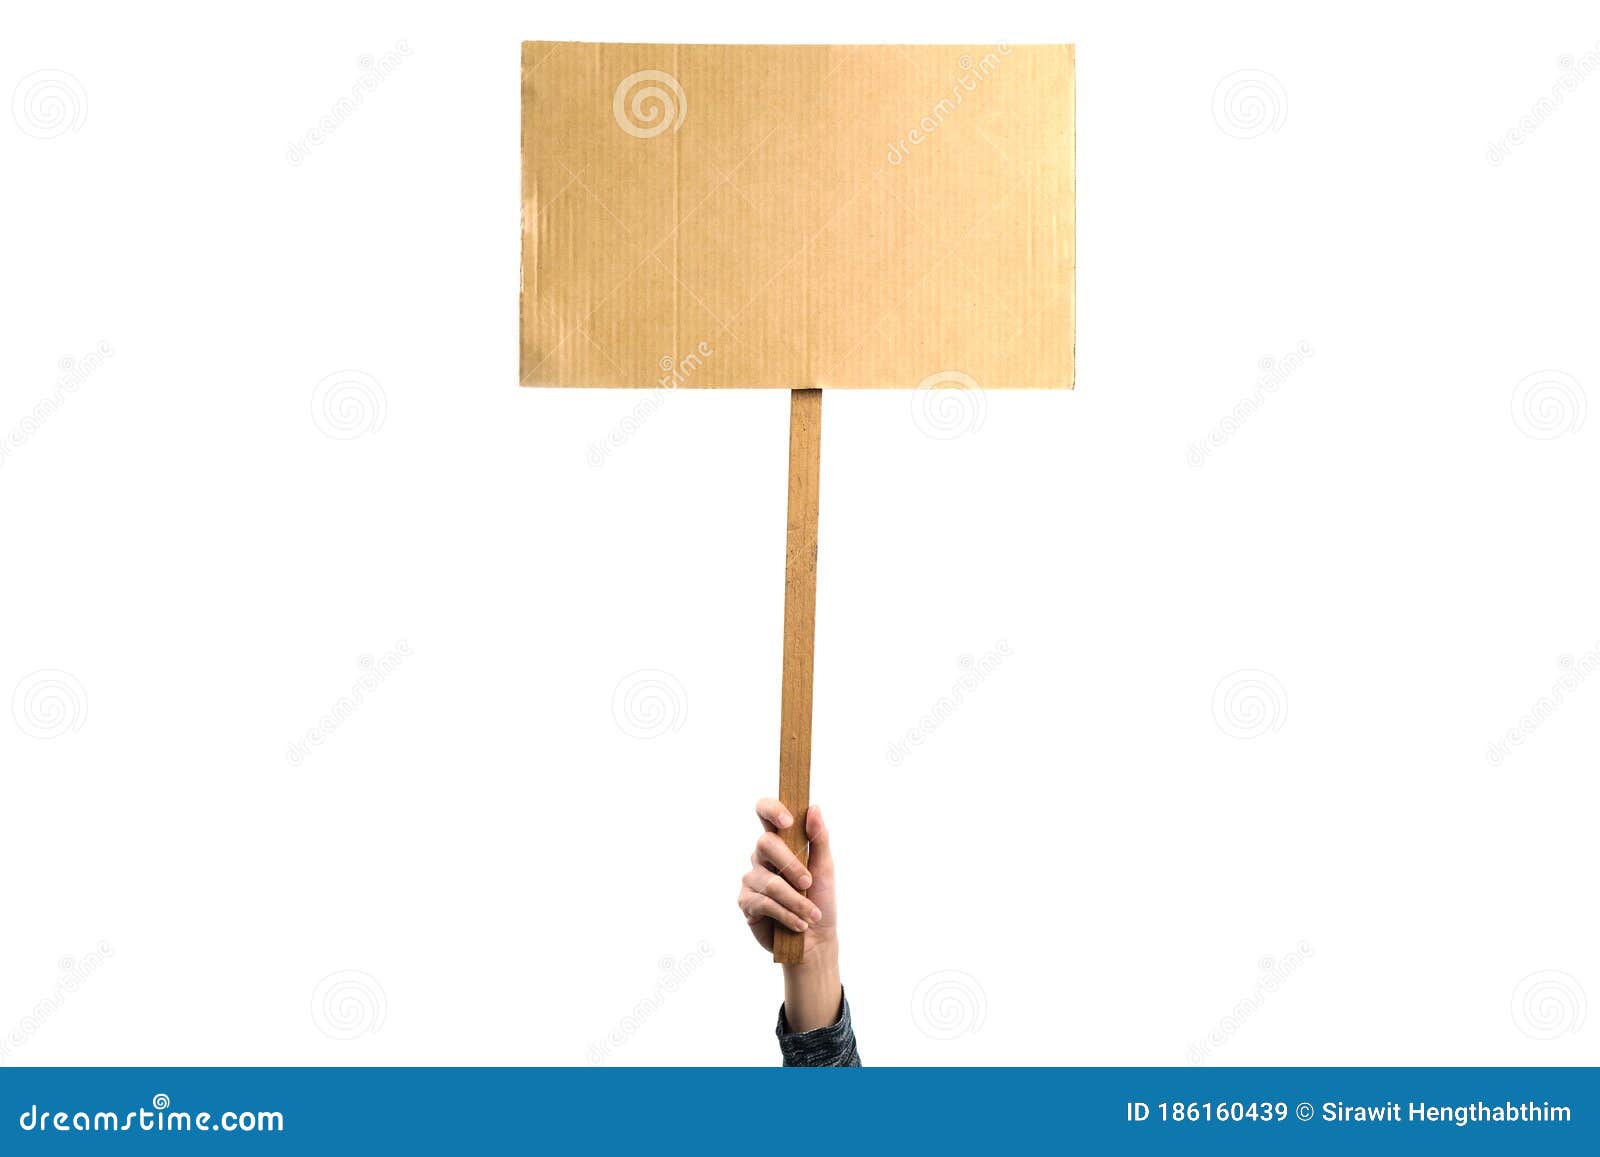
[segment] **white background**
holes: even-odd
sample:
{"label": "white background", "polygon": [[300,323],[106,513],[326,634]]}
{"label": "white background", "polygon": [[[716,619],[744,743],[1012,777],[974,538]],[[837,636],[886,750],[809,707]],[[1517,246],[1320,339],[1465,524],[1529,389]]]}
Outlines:
{"label": "white background", "polygon": [[[1600,1063],[1595,817],[1600,677],[1570,678],[1559,706],[1496,765],[1485,753],[1600,647],[1596,525],[1600,288],[1600,76],[1535,109],[1600,43],[1593,5],[1508,5],[1482,20],[1348,4],[1312,20],[1269,4],[1188,6],[514,5],[498,11],[288,3],[246,17],[207,7],[162,17],[115,4],[8,8],[0,41],[0,90],[54,72],[66,108],[0,115],[0,437],[0,1044],[3,1063],[772,1063],[779,974],[750,940],[733,900],[757,829],[749,806],[776,786],[787,404],[783,392],[677,392],[597,467],[588,454],[645,396],[516,387],[519,40],[1077,42],[1079,362],[1075,394],[991,391],[946,430],[906,392],[830,393],[825,403],[814,789],[836,832],[845,978],[867,1062],[882,1064]],[[318,383],[346,369],[371,375],[383,406],[355,412],[359,438],[332,437],[311,410]],[[298,767],[284,753],[402,640],[412,654]],[[402,40],[411,55],[296,167],[286,150]],[[1002,640],[1012,653],[897,767],[885,753]],[[661,735],[613,699],[636,671],[669,673]],[[1229,415],[1301,341],[1314,351],[1241,422]],[[113,352],[40,422],[35,407],[103,341]],[[1489,147],[1527,116],[1537,128],[1491,164]],[[1230,434],[1193,465],[1190,450],[1226,419]]]}

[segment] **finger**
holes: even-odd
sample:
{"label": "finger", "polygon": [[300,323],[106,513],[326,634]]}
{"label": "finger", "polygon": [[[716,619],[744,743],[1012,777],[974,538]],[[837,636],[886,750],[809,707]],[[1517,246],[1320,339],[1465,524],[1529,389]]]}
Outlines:
{"label": "finger", "polygon": [[770,919],[794,931],[803,932],[808,929],[808,922],[785,908],[770,896],[759,893],[746,888],[740,895],[740,907],[749,923],[762,919]]}
{"label": "finger", "polygon": [[808,811],[806,822],[807,833],[811,846],[809,860],[809,867],[814,876],[832,875],[833,867],[833,859],[831,853],[830,836],[819,807],[813,805]]}
{"label": "finger", "polygon": [[779,876],[762,867],[756,866],[743,879],[743,887],[758,894],[770,896],[803,920],[810,921],[821,919],[822,913],[818,907]]}
{"label": "finger", "polygon": [[787,847],[779,836],[773,833],[764,833],[757,842],[756,851],[759,860],[775,869],[797,888],[803,890],[811,886],[812,878],[804,863]]}
{"label": "finger", "polygon": [[756,811],[767,831],[780,831],[792,825],[794,821],[791,813],[779,800],[764,797],[756,803]]}
{"label": "finger", "polygon": [[746,920],[753,937],[761,948],[767,951],[772,951],[777,926],[771,921],[758,917]]}

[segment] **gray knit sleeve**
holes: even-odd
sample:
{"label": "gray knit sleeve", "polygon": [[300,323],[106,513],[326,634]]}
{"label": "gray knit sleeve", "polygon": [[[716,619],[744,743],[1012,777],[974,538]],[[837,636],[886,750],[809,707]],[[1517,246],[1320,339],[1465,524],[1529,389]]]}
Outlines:
{"label": "gray knit sleeve", "polygon": [[838,1018],[833,1025],[805,1032],[790,1032],[784,1009],[780,1006],[777,1034],[782,1056],[782,1062],[785,1067],[860,1067],[861,1063],[851,1022],[849,1007],[841,989],[841,1003]]}

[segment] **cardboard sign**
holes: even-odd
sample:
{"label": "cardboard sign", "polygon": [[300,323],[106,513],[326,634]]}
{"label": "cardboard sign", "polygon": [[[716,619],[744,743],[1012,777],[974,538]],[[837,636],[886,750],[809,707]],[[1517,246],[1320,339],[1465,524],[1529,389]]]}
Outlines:
{"label": "cardboard sign", "polygon": [[520,368],[522,384],[552,386],[797,388],[957,386],[1071,388],[1074,368],[1074,63],[1072,46],[681,46],[530,42],[523,44],[523,229]]}

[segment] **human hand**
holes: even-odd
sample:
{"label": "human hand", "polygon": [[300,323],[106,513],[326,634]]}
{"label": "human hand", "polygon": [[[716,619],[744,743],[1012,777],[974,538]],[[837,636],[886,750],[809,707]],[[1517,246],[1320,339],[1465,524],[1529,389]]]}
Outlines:
{"label": "human hand", "polygon": [[768,952],[772,951],[775,923],[804,934],[806,956],[811,956],[814,949],[831,948],[836,944],[836,898],[833,863],[828,833],[819,808],[811,806],[806,817],[806,832],[811,844],[809,866],[789,850],[778,833],[791,827],[796,820],[780,801],[762,798],[755,807],[764,829],[751,856],[751,868],[741,881],[738,903],[757,942]]}
{"label": "human hand", "polygon": [[829,834],[819,808],[811,806],[805,818],[807,835],[810,841],[809,866],[789,851],[778,833],[791,827],[796,820],[778,800],[760,799],[755,808],[764,828],[751,859],[751,870],[742,878],[738,901],[753,935],[764,950],[771,953],[777,923],[803,934],[804,947],[800,964],[784,964],[785,1018],[791,1032],[805,1032],[834,1024],[840,1014],[842,996],[838,960],[836,890]]}

